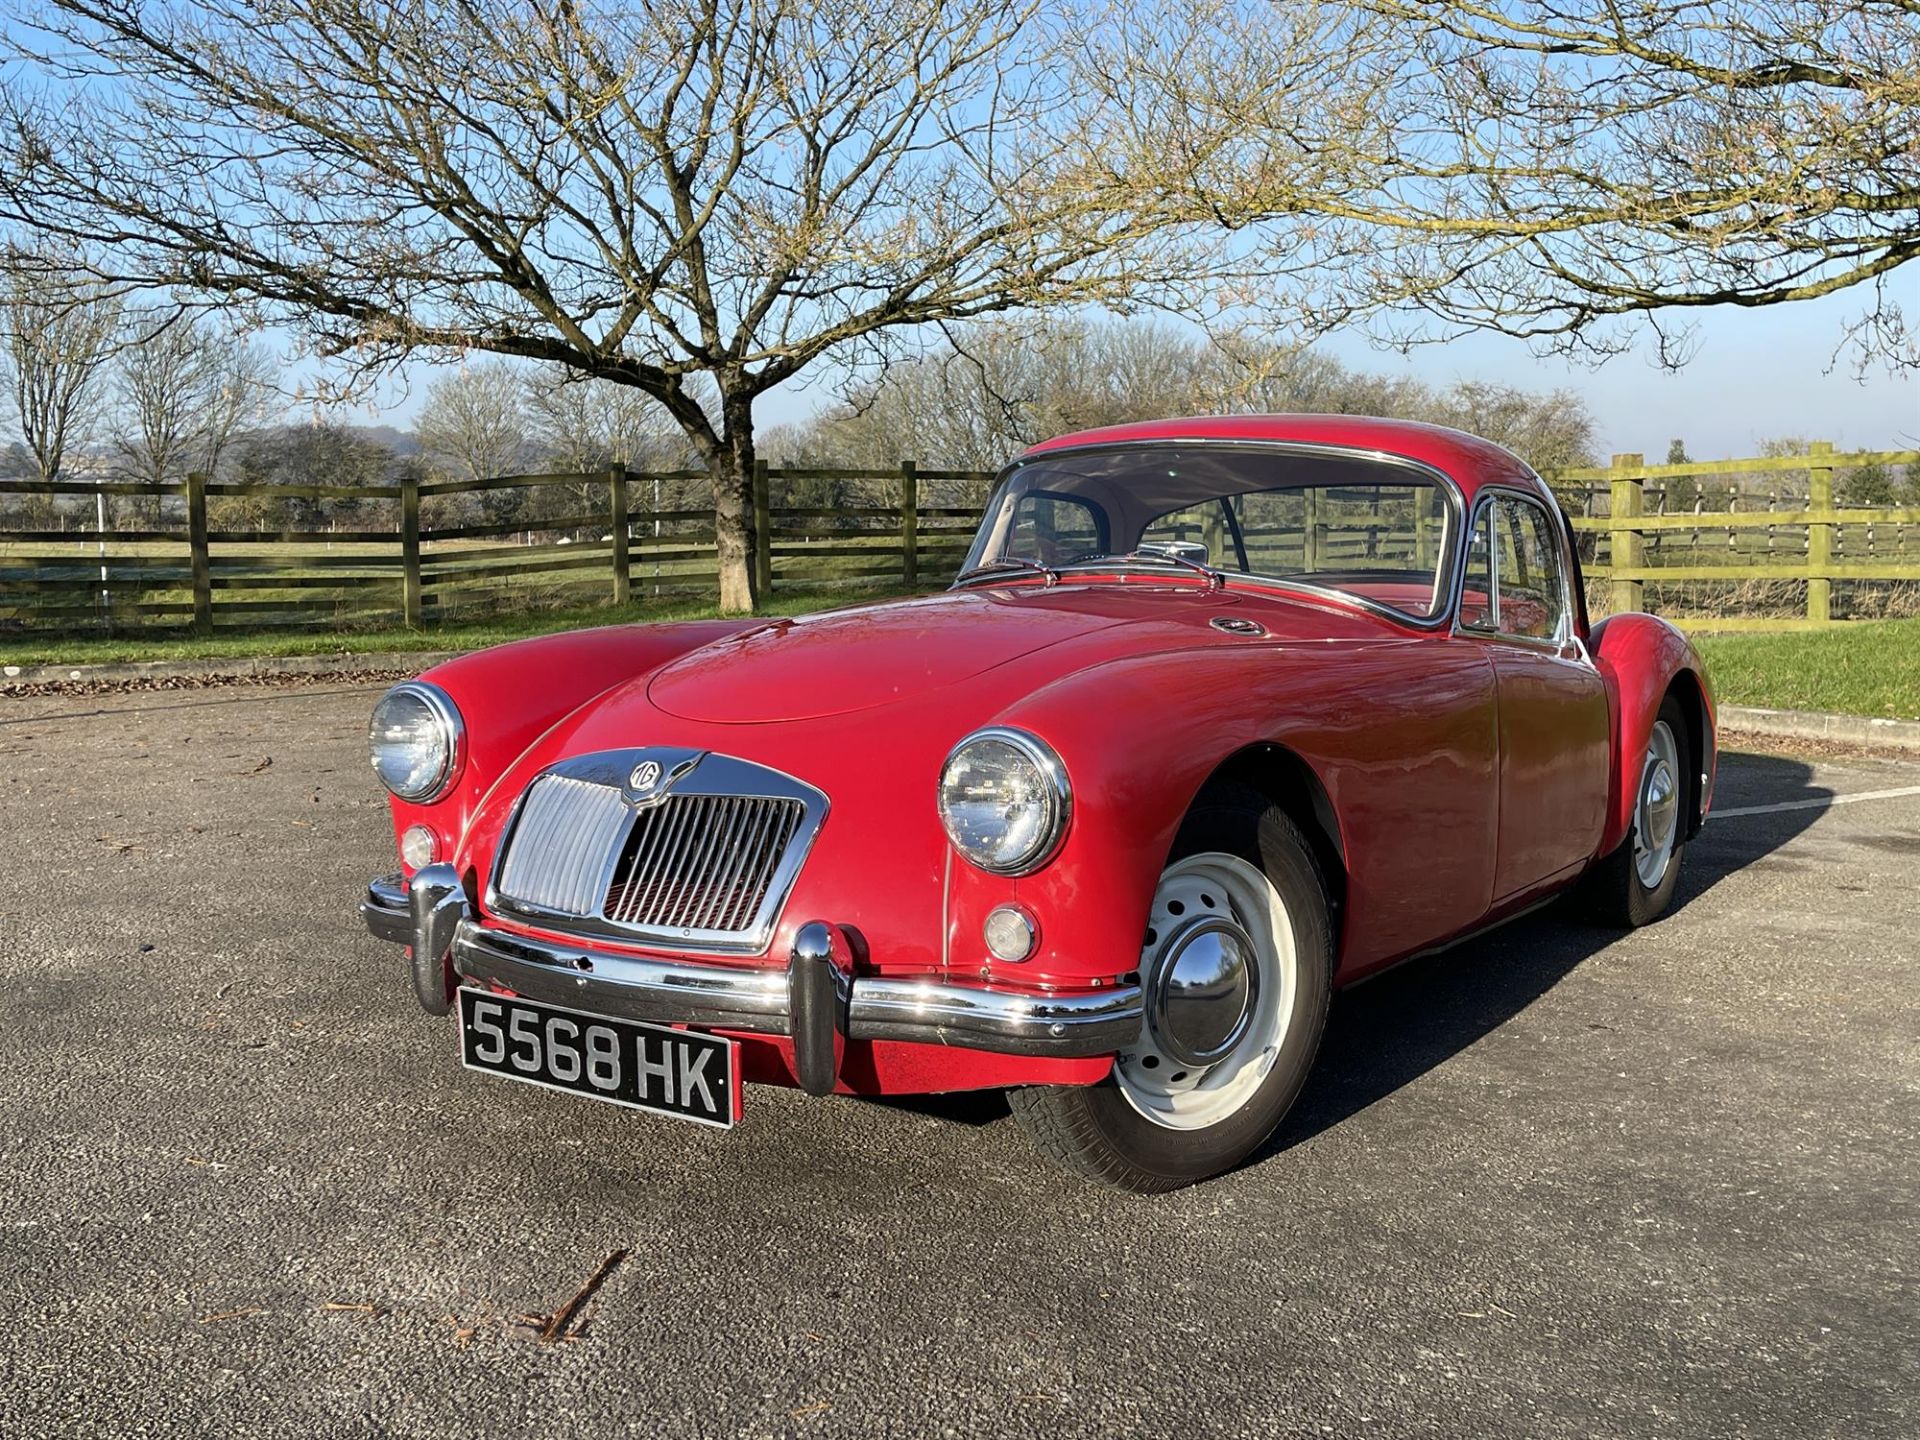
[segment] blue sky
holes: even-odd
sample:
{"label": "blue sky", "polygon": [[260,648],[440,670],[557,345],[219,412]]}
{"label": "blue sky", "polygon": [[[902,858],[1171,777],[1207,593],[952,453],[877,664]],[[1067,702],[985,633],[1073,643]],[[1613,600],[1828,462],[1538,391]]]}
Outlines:
{"label": "blue sky", "polygon": [[1416,352],[1405,360],[1350,338],[1327,348],[1346,363],[1378,370],[1401,369],[1439,383],[1458,378],[1497,379],[1539,389],[1567,387],[1584,396],[1595,419],[1599,454],[1636,451],[1663,459],[1670,439],[1683,438],[1695,459],[1750,456],[1761,439],[1790,435],[1831,440],[1841,449],[1920,449],[1920,374],[1892,373],[1876,360],[1858,377],[1853,353],[1836,354],[1847,325],[1864,310],[1865,295],[1844,295],[1757,310],[1722,307],[1682,317],[1695,322],[1697,347],[1690,361],[1678,372],[1660,368],[1648,344],[1596,368],[1533,355],[1524,343],[1487,334]]}
{"label": "blue sky", "polygon": [[[1375,348],[1360,334],[1337,337],[1321,347],[1352,368],[1411,375],[1441,385],[1460,379],[1497,380],[1537,389],[1569,388],[1584,396],[1596,421],[1596,447],[1602,459],[1615,452],[1637,452],[1663,459],[1670,439],[1683,438],[1695,459],[1734,458],[1755,454],[1760,440],[1788,435],[1830,440],[1840,449],[1920,449],[1920,373],[1891,372],[1877,361],[1858,377],[1853,353],[1836,354],[1848,323],[1859,316],[1870,298],[1863,292],[1756,310],[1723,306],[1678,317],[1696,327],[1693,358],[1677,372],[1659,367],[1649,344],[1596,366],[1537,356],[1521,341],[1486,334],[1415,349],[1407,356]],[[831,398],[821,389],[792,387],[764,398],[756,414],[762,426],[800,419]]]}
{"label": "blue sky", "polygon": [[[1760,440],[1787,435],[1830,440],[1840,449],[1920,449],[1920,374],[1892,373],[1877,361],[1858,377],[1851,353],[1836,354],[1848,322],[1860,315],[1869,297],[1842,293],[1825,299],[1756,310],[1722,307],[1681,317],[1697,326],[1695,352],[1683,369],[1671,372],[1656,364],[1650,345],[1616,357],[1597,367],[1537,356],[1522,342],[1486,334],[1420,348],[1405,356],[1376,348],[1359,334],[1336,337],[1322,347],[1352,368],[1411,375],[1441,385],[1460,379],[1498,380],[1538,389],[1569,387],[1584,396],[1596,421],[1596,448],[1603,460],[1610,453],[1635,451],[1663,459],[1670,439],[1683,438],[1695,459],[1732,458],[1755,454]],[[335,417],[349,423],[409,425],[435,370],[419,365],[402,386],[384,385],[375,403],[343,407]],[[761,399],[755,413],[762,428],[804,418],[833,400],[824,366],[814,384],[792,384]],[[1899,288],[1920,291],[1920,274]]]}

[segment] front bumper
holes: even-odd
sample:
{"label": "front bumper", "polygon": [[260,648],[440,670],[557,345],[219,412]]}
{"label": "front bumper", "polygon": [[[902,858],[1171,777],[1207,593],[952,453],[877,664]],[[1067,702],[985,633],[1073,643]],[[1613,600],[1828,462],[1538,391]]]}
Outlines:
{"label": "front bumper", "polygon": [[451,865],[425,866],[409,883],[394,875],[372,882],[361,910],[373,936],[414,947],[416,983],[424,1006],[444,1014],[440,958],[448,955],[457,974],[531,998],[644,1022],[685,1025],[792,1038],[801,1086],[814,1093],[830,1092],[838,1075],[839,1041],[908,1041],[1026,1057],[1077,1058],[1111,1055],[1136,1040],[1143,1020],[1141,987],[1126,983],[1088,992],[1038,993],[956,984],[943,979],[855,976],[846,940],[837,927],[816,921],[800,927],[784,970],[641,957],[530,938],[484,927],[473,915]]}

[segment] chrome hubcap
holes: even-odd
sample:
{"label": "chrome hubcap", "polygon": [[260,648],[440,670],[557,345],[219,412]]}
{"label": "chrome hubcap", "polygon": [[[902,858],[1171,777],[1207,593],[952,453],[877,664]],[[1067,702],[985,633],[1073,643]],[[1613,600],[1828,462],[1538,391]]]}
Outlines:
{"label": "chrome hubcap", "polygon": [[1210,1065],[1227,1055],[1246,1029],[1257,982],[1250,937],[1232,918],[1202,917],[1181,928],[1168,942],[1148,1001],[1147,1022],[1162,1051],[1186,1065]]}
{"label": "chrome hubcap", "polygon": [[1281,898],[1258,868],[1236,857],[1211,852],[1177,862],[1164,873],[1156,893],[1140,965],[1147,1015],[1138,1044],[1116,1058],[1115,1084],[1133,1107],[1149,1120],[1172,1129],[1200,1129],[1226,1119],[1246,1103],[1270,1071],[1284,1041],[1293,1008],[1297,971],[1291,924]]}
{"label": "chrome hubcap", "polygon": [[1655,889],[1664,877],[1672,859],[1678,830],[1681,791],[1677,744],[1671,727],[1664,720],[1655,723],[1645,756],[1635,812],[1634,853],[1636,869],[1643,887]]}

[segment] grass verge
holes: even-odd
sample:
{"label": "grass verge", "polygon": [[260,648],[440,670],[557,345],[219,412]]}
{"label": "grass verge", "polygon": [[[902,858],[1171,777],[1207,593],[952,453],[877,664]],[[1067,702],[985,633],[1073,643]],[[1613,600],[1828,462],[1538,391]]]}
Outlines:
{"label": "grass verge", "polygon": [[1888,718],[1920,718],[1920,618],[1852,623],[1832,629],[1785,633],[1695,634],[1693,641],[1705,661],[1721,704],[1843,713]]}
{"label": "grass verge", "polygon": [[[714,603],[690,601],[534,611],[420,628],[236,633],[203,638],[130,636],[117,637],[44,635],[0,638],[0,664],[25,666],[153,661],[374,654],[429,650],[469,650],[554,632],[603,625],[713,618],[720,612]],[[779,593],[759,606],[755,613],[768,616],[802,614],[864,600],[908,593],[900,590],[841,591],[800,591]]]}

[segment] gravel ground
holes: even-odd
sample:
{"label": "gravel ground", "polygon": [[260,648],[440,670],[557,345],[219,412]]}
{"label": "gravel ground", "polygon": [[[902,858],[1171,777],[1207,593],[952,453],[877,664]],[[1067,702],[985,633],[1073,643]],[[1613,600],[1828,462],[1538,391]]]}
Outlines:
{"label": "gravel ground", "polygon": [[[727,1135],[493,1082],[458,1068],[452,1024],[416,1010],[393,950],[364,936],[353,906],[392,845],[362,751],[368,689],[318,685],[0,701],[0,1023],[0,1397],[7,1434],[788,1435],[1911,1436],[1920,1431],[1920,968],[1920,794],[1827,806],[1828,797],[1920,786],[1920,765],[1851,757],[1727,755],[1722,807],[1800,806],[1718,820],[1688,852],[1678,912],[1631,937],[1595,931],[1554,909],[1340,997],[1317,1075],[1269,1155],[1225,1180],[1152,1201],[1095,1191],[1046,1167],[992,1096],[884,1105],[753,1090],[743,1126]],[[556,1344],[521,1320],[554,1314],[616,1249],[627,1252]]]}

